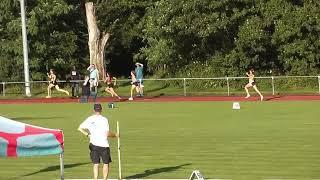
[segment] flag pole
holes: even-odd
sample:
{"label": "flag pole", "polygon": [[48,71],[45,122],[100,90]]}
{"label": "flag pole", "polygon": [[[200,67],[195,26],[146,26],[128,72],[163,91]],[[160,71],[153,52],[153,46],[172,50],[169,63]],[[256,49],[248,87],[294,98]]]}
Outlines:
{"label": "flag pole", "polygon": [[61,180],[64,180],[64,156],[63,152],[59,154],[60,162],[60,174]]}
{"label": "flag pole", "polygon": [[120,132],[119,127],[119,123],[117,120],[117,132],[119,136],[118,137],[118,164],[119,168],[118,166],[119,170],[119,179],[121,180],[122,178],[121,162],[120,145]]}
{"label": "flag pole", "polygon": [[25,0],[20,0],[21,14],[22,31],[23,45],[23,51],[24,63],[24,67],[25,85],[25,93],[27,97],[31,97],[30,83],[29,70],[28,50],[27,35],[26,25],[25,4]]}

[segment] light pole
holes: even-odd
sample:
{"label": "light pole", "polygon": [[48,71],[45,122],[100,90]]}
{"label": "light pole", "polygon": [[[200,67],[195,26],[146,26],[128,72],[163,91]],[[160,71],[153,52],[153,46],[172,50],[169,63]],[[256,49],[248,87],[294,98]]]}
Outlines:
{"label": "light pole", "polygon": [[25,6],[25,2],[24,0],[20,0],[21,14],[22,29],[23,47],[24,66],[25,86],[25,93],[27,97],[31,97],[30,84],[29,71],[28,54],[27,34],[26,29],[26,23]]}

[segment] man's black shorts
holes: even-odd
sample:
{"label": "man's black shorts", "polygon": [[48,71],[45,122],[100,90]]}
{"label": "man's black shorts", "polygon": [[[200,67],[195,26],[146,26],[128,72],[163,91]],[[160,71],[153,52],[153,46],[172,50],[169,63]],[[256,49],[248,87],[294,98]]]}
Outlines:
{"label": "man's black shorts", "polygon": [[93,164],[99,164],[100,162],[100,158],[101,158],[103,163],[106,164],[108,164],[112,162],[110,152],[110,148],[108,147],[102,147],[96,146],[90,143],[89,145],[90,153],[90,157],[92,161]]}

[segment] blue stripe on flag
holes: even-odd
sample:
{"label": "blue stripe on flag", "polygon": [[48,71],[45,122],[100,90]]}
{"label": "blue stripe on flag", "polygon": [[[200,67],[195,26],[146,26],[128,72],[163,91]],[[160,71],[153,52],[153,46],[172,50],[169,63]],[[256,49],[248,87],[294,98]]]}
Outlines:
{"label": "blue stripe on flag", "polygon": [[7,155],[7,151],[8,141],[0,137],[0,157],[6,157]]}
{"label": "blue stripe on flag", "polygon": [[17,152],[17,156],[35,156],[44,155],[59,154],[63,152],[63,150],[61,147],[59,142],[53,134],[47,133],[46,134],[30,135],[21,137],[17,139],[17,146],[18,144]]}

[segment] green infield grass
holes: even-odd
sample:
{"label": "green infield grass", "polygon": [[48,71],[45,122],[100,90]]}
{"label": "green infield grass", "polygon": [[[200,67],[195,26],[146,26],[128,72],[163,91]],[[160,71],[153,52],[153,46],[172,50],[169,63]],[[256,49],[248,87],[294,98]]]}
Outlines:
{"label": "green infield grass", "polygon": [[[241,102],[241,110],[232,110],[232,102],[194,102],[148,103],[116,103],[116,109],[107,109],[107,103],[103,104],[103,113],[109,120],[111,130],[116,131],[116,121],[120,122],[121,138],[121,149],[123,177],[128,178],[146,178],[151,179],[176,178],[188,178],[193,170],[198,169],[207,178],[236,179],[320,179],[320,134],[319,101],[308,102]],[[0,115],[19,121],[44,127],[63,129],[65,137],[65,178],[92,178],[92,166],[89,158],[88,139],[77,131],[78,125],[88,116],[92,113],[92,104],[77,104],[68,103],[62,104],[0,105]],[[54,156],[0,159],[0,179],[42,180],[59,178],[59,156]],[[110,178],[117,178],[118,167],[117,158],[116,139],[110,139],[113,162],[111,166]]]}

